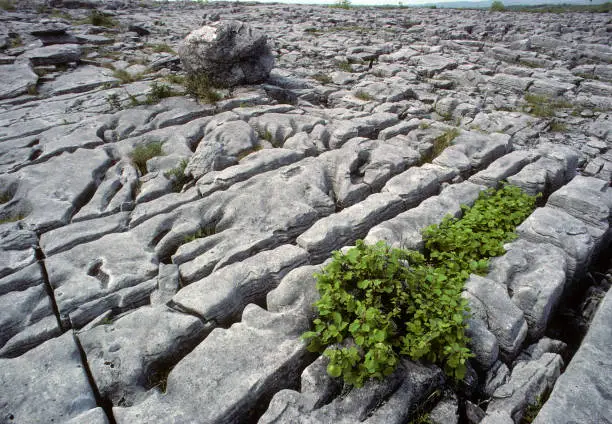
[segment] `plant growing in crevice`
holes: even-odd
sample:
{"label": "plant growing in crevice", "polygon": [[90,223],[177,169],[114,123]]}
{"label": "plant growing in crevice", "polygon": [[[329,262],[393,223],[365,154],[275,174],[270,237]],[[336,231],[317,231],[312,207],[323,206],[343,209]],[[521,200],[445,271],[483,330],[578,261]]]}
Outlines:
{"label": "plant growing in crevice", "polygon": [[535,419],[544,404],[548,399],[552,390],[548,389],[542,393],[542,395],[537,397],[534,403],[529,404],[525,410],[522,418],[519,424],[531,424]]}
{"label": "plant growing in crevice", "polygon": [[200,228],[194,233],[190,235],[184,237],[183,242],[188,243],[197,239],[204,238],[216,234],[216,224],[212,223]]}
{"label": "plant growing in crevice", "polygon": [[161,99],[171,97],[177,95],[177,93],[173,91],[171,87],[165,84],[158,83],[154,81],[150,86],[150,91],[147,95],[145,102],[147,104],[154,104],[158,103]]}
{"label": "plant growing in crevice", "polygon": [[567,124],[564,123],[556,120],[554,120],[550,123],[549,128],[551,132],[565,132],[569,129],[568,128]]}
{"label": "plant growing in crevice", "polygon": [[370,101],[374,99],[371,95],[365,92],[360,90],[361,91],[357,91],[354,96],[358,99],[361,100],[366,101]]}
{"label": "plant growing in crevice", "polygon": [[524,96],[525,101],[527,104],[525,108],[526,111],[531,114],[538,117],[553,117],[558,110],[563,109],[572,108],[572,104],[563,99],[555,98],[551,98],[547,96],[528,93]]}
{"label": "plant growing in crevice", "polygon": [[27,217],[23,214],[19,213],[20,214],[11,215],[1,218],[0,216],[0,225],[3,224],[15,222],[19,221]]}
{"label": "plant growing in crevice", "polygon": [[160,53],[164,52],[172,54],[176,54],[176,52],[172,47],[165,43],[160,43],[158,44],[154,44],[149,46],[152,50],[152,51],[156,53]]}
{"label": "plant growing in crevice", "polygon": [[137,145],[132,151],[129,155],[135,167],[137,168],[141,175],[145,175],[147,172],[146,164],[151,158],[164,155],[162,148],[163,143],[159,141],[149,142],[151,143]]}
{"label": "plant growing in crevice", "polygon": [[188,74],[185,79],[184,85],[187,92],[203,103],[215,103],[222,99],[221,93],[215,90],[208,77],[205,74],[202,73],[198,74]]}
{"label": "plant growing in crevice", "polygon": [[15,11],[16,9],[12,1],[10,0],[0,0],[0,9],[2,9],[6,11]]}
{"label": "plant growing in crevice", "polygon": [[460,130],[457,128],[450,128],[443,133],[437,137],[432,141],[432,149],[430,153],[426,155],[422,158],[422,163],[429,163],[443,152],[446,148],[450,146],[453,140],[460,134]]}
{"label": "plant growing in crevice", "polygon": [[333,259],[316,277],[320,298],[314,305],[318,313],[313,330],[303,334],[303,338],[309,342],[308,350],[320,352],[329,359],[328,372],[333,377],[342,377],[347,384],[360,386],[369,378],[382,378],[392,373],[398,364],[400,355],[441,365],[449,376],[462,381],[466,371],[466,362],[472,355],[467,347],[468,339],[464,331],[469,313],[467,302],[460,294],[470,273],[484,274],[488,269],[488,258],[504,253],[503,244],[513,238],[515,227],[529,215],[535,206],[535,197],[528,196],[515,187],[506,186],[498,191],[490,190],[482,192],[472,208],[462,207],[465,216],[461,220],[448,216],[439,224],[423,229],[425,248],[424,253],[388,247],[383,241],[371,246],[360,240],[345,253],[333,252]]}
{"label": "plant growing in crevice", "polygon": [[320,72],[313,75],[312,76],[313,79],[323,84],[327,84],[332,83],[332,78],[328,75]]}
{"label": "plant growing in crevice", "polygon": [[163,174],[172,181],[172,185],[173,191],[177,193],[181,191],[183,187],[190,179],[189,177],[185,176],[184,172],[188,164],[188,160],[183,159],[177,167],[173,168]]}
{"label": "plant growing in crevice", "polygon": [[353,70],[349,61],[341,61],[337,62],[337,65],[340,70],[346,72],[353,72]]}
{"label": "plant growing in crevice", "polygon": [[98,10],[92,10],[88,16],[85,20],[79,23],[87,23],[96,26],[111,28],[118,26],[117,22],[112,19],[111,16],[105,13]]}

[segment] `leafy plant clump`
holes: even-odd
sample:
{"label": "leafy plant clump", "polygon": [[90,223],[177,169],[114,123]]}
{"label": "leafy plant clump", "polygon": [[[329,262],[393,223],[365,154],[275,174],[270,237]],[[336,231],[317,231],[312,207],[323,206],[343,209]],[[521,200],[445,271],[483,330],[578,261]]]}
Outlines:
{"label": "leafy plant clump", "polygon": [[154,142],[147,144],[143,144],[136,146],[130,154],[130,159],[131,157],[133,163],[140,173],[141,175],[145,175],[147,172],[146,164],[148,160],[154,157],[161,156],[164,154],[162,148],[162,142]]}
{"label": "leafy plant clump", "polygon": [[525,195],[518,188],[507,186],[496,192],[490,190],[483,192],[472,208],[463,207],[464,217],[459,220],[448,216],[439,224],[424,229],[425,253],[392,248],[380,242],[370,247],[360,240],[347,253],[334,252],[332,261],[317,276],[317,288],[321,297],[315,304],[319,316],[314,321],[314,329],[302,335],[309,343],[308,350],[320,352],[330,360],[327,370],[332,377],[342,377],[347,384],[360,386],[371,377],[382,378],[394,372],[401,354],[410,358],[440,364],[448,375],[460,380],[465,376],[466,362],[472,355],[467,346],[469,340],[465,334],[466,320],[469,313],[466,300],[461,297],[463,286],[470,273],[484,274],[487,270],[489,258],[503,253],[503,243],[513,238],[514,228],[528,216],[535,206],[535,198]]}

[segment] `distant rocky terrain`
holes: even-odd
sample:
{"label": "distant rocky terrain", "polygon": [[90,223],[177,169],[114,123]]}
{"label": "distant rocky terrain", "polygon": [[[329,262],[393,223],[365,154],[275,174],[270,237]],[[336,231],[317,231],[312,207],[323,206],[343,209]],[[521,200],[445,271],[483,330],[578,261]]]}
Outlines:
{"label": "distant rocky terrain", "polygon": [[[608,14],[540,14],[400,8],[340,8],[271,4],[69,0],[1,2],[8,10],[0,10],[0,423],[397,423],[422,422],[516,424],[543,404],[533,423],[612,423],[612,274],[610,247],[612,198],[612,17]],[[506,245],[506,254],[492,260],[489,275],[470,277],[464,289],[472,310],[469,332],[473,357],[465,381],[455,385],[437,366],[404,360],[392,376],[352,390],[326,374],[326,359],[308,352],[299,336],[311,326],[317,294],[314,275],[333,252],[362,239],[422,250],[421,229],[473,203],[481,191],[504,181],[543,196],[536,211],[517,228],[518,238]],[[191,30],[228,21],[246,22],[263,58],[227,53],[246,64],[262,63],[263,82],[239,85],[186,80],[178,48]],[[249,73],[232,68],[233,82],[248,81]]]}

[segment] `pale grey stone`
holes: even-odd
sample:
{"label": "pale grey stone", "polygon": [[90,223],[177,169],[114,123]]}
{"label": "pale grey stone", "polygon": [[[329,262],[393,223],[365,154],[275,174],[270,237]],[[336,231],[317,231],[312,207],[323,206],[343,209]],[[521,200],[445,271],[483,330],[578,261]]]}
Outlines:
{"label": "pale grey stone", "polygon": [[282,167],[296,162],[302,159],[304,155],[295,151],[281,148],[275,149],[266,149],[251,153],[241,160],[238,165],[233,166],[220,171],[213,171],[206,174],[199,179],[196,184],[200,195],[204,197],[218,190],[224,190],[236,183],[246,180],[255,175]]}
{"label": "pale grey stone", "polygon": [[94,424],[109,424],[108,418],[106,414],[102,408],[98,407],[99,408],[92,409],[71,419],[68,421],[66,421],[66,424],[79,424],[83,423]]}
{"label": "pale grey stone", "polygon": [[86,357],[88,365],[101,396],[111,401],[113,405],[131,406],[146,398],[146,392],[156,384],[155,376],[175,364],[201,341],[209,331],[199,319],[193,316],[176,312],[162,305],[153,307],[142,307],[110,323],[101,325],[76,333]]}
{"label": "pale grey stone", "polygon": [[173,298],[171,304],[180,310],[196,314],[206,321],[213,321],[219,324],[227,323],[234,319],[248,303],[257,303],[262,301],[269,291],[273,290],[290,270],[305,264],[308,260],[308,255],[306,251],[298,247],[290,245],[284,245],[272,250],[262,252],[236,264],[227,266],[218,270],[202,280],[195,282],[181,289]]}
{"label": "pale grey stone", "polygon": [[[4,205],[5,211],[8,206],[25,215],[23,221],[37,230],[43,232],[67,224],[74,212],[80,208],[87,198],[88,193],[94,189],[112,161],[105,152],[100,150],[92,150],[79,149],[73,153],[65,153],[46,162],[22,168],[16,174],[20,178],[13,198],[14,202]],[[70,169],[69,173],[57,173],[58,166],[62,169]]]}
{"label": "pale grey stone", "polygon": [[400,197],[390,193],[376,193],[362,201],[335,214],[330,215],[319,220],[311,227],[296,239],[296,243],[301,247],[307,250],[313,263],[321,262],[331,255],[332,251],[353,243],[358,239],[363,238],[373,226],[393,217],[405,210],[404,203]]}
{"label": "pale grey stone", "polygon": [[109,233],[121,232],[126,230],[129,217],[129,212],[122,212],[105,217],[73,223],[42,234],[40,238],[40,246],[42,250],[47,257],[59,252],[71,249],[80,244],[95,240]]}
{"label": "pale grey stone", "polygon": [[[4,346],[8,341],[28,327],[49,316],[54,316],[51,301],[44,285],[38,285],[26,289],[22,291],[14,291],[0,296],[0,347]],[[56,320],[55,323],[55,336],[60,332]]]}
{"label": "pale grey stone", "polygon": [[157,290],[151,294],[151,304],[155,305],[158,304],[165,304],[171,300],[174,295],[178,292],[181,283],[178,266],[174,264],[167,264],[159,263],[159,272],[157,278]]}
{"label": "pale grey stone", "polygon": [[[0,296],[13,291],[22,291],[27,289],[44,283],[44,279],[41,266],[39,263],[33,263],[5,276],[0,279]],[[10,256],[10,252],[8,255],[5,250],[3,255]]]}
{"label": "pale grey stone", "polygon": [[491,83],[500,87],[504,89],[516,92],[521,93],[525,92],[533,83],[534,79],[499,73],[494,76],[490,81]]}
{"label": "pale grey stone", "polygon": [[[148,251],[130,232],[122,233],[108,234],[97,240],[77,246],[70,250],[65,251],[52,256],[46,260],[46,266],[50,283],[54,290],[54,294],[62,321],[67,324],[69,319],[69,315],[89,302],[108,300],[108,309],[121,306],[117,302],[126,300],[121,296],[113,298],[113,293],[123,289],[134,287],[148,280],[156,274],[158,269],[157,260],[152,252]],[[155,280],[149,293],[157,286]]]}
{"label": "pale grey stone", "polygon": [[418,73],[428,77],[431,77],[445,70],[450,70],[457,67],[457,61],[435,54],[429,54],[427,55],[420,55],[410,56],[409,60],[409,64],[416,66],[416,69]]}
{"label": "pale grey stone", "polygon": [[165,176],[163,172],[155,171],[151,170],[155,167],[152,162],[157,158],[151,158],[147,163],[147,168],[149,172],[139,180],[142,182],[135,200],[136,204],[148,202],[163,196],[173,191],[173,184],[171,180]]}
{"label": "pale grey stone", "polygon": [[523,313],[510,299],[506,287],[490,279],[472,274],[465,284],[463,295],[468,301],[473,316],[485,322],[490,332],[494,334],[497,339],[502,359],[507,360],[515,357],[527,335],[528,328]]}
{"label": "pale grey stone", "polygon": [[261,399],[298,382],[300,370],[307,364],[307,354],[304,343],[299,338],[300,334],[308,328],[308,320],[291,313],[270,313],[252,304],[244,309],[241,322],[233,325],[228,329],[216,329],[201,343],[175,366],[169,374],[165,395],[154,389],[146,400],[130,408],[113,407],[113,413],[118,423],[142,422],[155,423],[235,423],[247,416],[256,409]]}
{"label": "pale grey stone", "polygon": [[62,331],[59,326],[57,318],[51,310],[51,314],[35,322],[31,323],[9,339],[0,350],[0,357],[10,358],[17,357],[48,340],[60,335]]}
{"label": "pale grey stone", "polygon": [[52,95],[58,95],[72,93],[79,93],[89,91],[104,86],[114,86],[119,85],[121,81],[117,78],[113,76],[113,72],[108,69],[89,65],[81,66],[70,72],[63,73],[52,81],[41,85],[39,90],[41,94]]}
{"label": "pale grey stone", "polygon": [[517,232],[521,238],[536,243],[549,243],[564,250],[567,256],[567,280],[571,281],[581,276],[590,262],[595,247],[595,243],[586,224],[582,221],[557,208],[545,207],[537,209],[517,228]]}
{"label": "pale grey stone", "polygon": [[537,154],[528,150],[517,150],[509,153],[497,159],[493,162],[485,169],[471,176],[468,180],[474,183],[496,188],[500,182],[517,173],[525,166],[538,158]]}
{"label": "pale grey stone", "polygon": [[26,52],[24,56],[29,59],[33,66],[38,66],[63,64],[73,62],[78,62],[81,56],[81,50],[79,45],[73,44],[59,44],[48,46],[35,48]]}
{"label": "pale grey stone", "polygon": [[435,194],[439,191],[441,182],[438,178],[438,174],[430,167],[421,166],[423,167],[412,167],[400,174],[390,179],[387,182],[381,191],[397,195],[402,198],[407,209],[417,206],[422,201]]}
{"label": "pale grey stone", "polygon": [[478,318],[471,318],[467,320],[468,326],[466,330],[466,334],[470,339],[469,345],[471,352],[475,355],[474,359],[478,364],[481,369],[486,370],[490,368],[493,363],[497,360],[499,353],[499,345],[495,336],[487,327],[487,324],[482,320]]}
{"label": "pale grey stone", "polygon": [[257,138],[253,129],[246,123],[242,121],[230,121],[218,126],[213,130],[204,136],[203,140],[199,144],[195,152],[191,157],[185,171],[186,175],[191,175],[197,179],[203,175],[211,171],[219,171],[238,162],[238,157],[243,154],[253,149],[257,143]]}
{"label": "pale grey stone", "polygon": [[2,412],[2,421],[7,422],[63,422],[97,407],[95,398],[90,386],[85,369],[81,361],[79,351],[71,333],[66,333],[60,337],[49,340],[36,348],[15,359],[0,359],[0,408]]}
{"label": "pale grey stone", "polygon": [[511,149],[510,136],[496,133],[486,135],[475,132],[469,132],[463,131],[452,142],[451,146],[446,148],[440,155],[435,158],[431,163],[451,168],[457,168],[461,173],[472,169],[479,169],[486,168],[491,162],[507,153]]}
{"label": "pale grey stone", "polygon": [[563,424],[590,422],[612,422],[612,414],[609,391],[611,374],[605,370],[612,369],[612,356],[610,352],[612,333],[610,323],[612,319],[612,295],[609,291],[601,303],[591,323],[589,330],[584,338],[580,347],[563,373],[558,379],[550,396],[534,420],[534,424],[545,424],[553,422]]}
{"label": "pale grey stone", "polygon": [[459,408],[457,399],[453,392],[453,394],[446,396],[436,404],[436,405],[429,413],[428,417],[432,424],[459,424]]}
{"label": "pale grey stone", "polygon": [[560,301],[565,287],[567,263],[565,251],[555,246],[547,243],[532,243],[522,239],[505,245],[506,253],[502,256],[491,259],[489,278],[506,286],[511,294],[512,301],[524,312],[529,329],[529,335],[533,340],[542,337]]}
{"label": "pale grey stone", "polygon": [[267,79],[274,64],[274,60],[267,45],[267,38],[265,34],[243,22],[235,21],[224,21],[205,26],[193,31],[184,39],[179,48],[179,53],[183,66],[189,74],[204,73],[213,84],[232,86],[246,83],[251,84],[261,82]]}
{"label": "pale grey stone", "polygon": [[0,99],[12,98],[24,94],[28,93],[28,90],[36,86],[38,79],[38,75],[34,73],[31,67],[28,64],[23,63],[19,64],[9,64],[0,66],[0,72],[3,76],[2,80],[0,83]]}
{"label": "pale grey stone", "polygon": [[294,150],[302,153],[307,156],[314,156],[318,151],[317,145],[315,143],[309,136],[306,132],[302,131],[288,138],[283,145],[284,148]]}
{"label": "pale grey stone", "polygon": [[501,386],[507,383],[509,379],[510,375],[510,371],[507,365],[498,359],[487,371],[485,378],[484,387],[483,391],[487,396],[492,397],[494,392]]}
{"label": "pale grey stone", "polygon": [[[545,391],[549,390],[554,386],[564,362],[559,355],[552,353],[545,353],[538,360],[518,362],[513,368],[508,382],[495,390],[487,409],[487,415],[482,422],[490,424],[519,421],[528,405],[536,402],[537,398],[543,395]],[[502,421],[504,415],[506,421]]]}
{"label": "pale grey stone", "polygon": [[317,124],[325,124],[325,120],[314,116],[282,113],[267,113],[249,119],[249,123],[257,132],[262,139],[267,139],[276,147],[282,147],[288,138],[300,132],[304,132],[308,133],[312,131]]}
{"label": "pale grey stone", "polygon": [[480,191],[486,188],[469,182],[464,182],[459,184],[448,186],[439,195],[431,197],[421,202],[418,206],[372,228],[364,240],[370,245],[382,240],[394,247],[421,250],[424,246],[421,230],[430,225],[439,223],[448,214],[458,217],[461,213],[461,205],[472,205],[478,197]]}

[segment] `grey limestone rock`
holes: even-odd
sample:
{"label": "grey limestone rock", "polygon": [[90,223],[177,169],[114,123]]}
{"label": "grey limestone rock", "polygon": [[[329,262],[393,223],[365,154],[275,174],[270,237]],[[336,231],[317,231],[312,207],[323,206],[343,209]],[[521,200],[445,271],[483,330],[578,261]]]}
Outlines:
{"label": "grey limestone rock", "polygon": [[400,197],[390,193],[378,193],[370,196],[364,200],[339,212],[320,219],[315,224],[296,239],[298,245],[307,250],[313,263],[317,263],[326,259],[332,251],[353,243],[366,235],[369,229],[381,222],[391,218],[404,210],[404,203]]}
{"label": "grey limestone rock", "polygon": [[242,121],[232,121],[221,124],[205,135],[198,145],[196,151],[192,156],[185,170],[186,174],[190,174],[197,179],[211,171],[218,171],[230,165],[237,163],[239,156],[254,149],[257,142],[257,138],[253,129],[246,123]]}
{"label": "grey limestone rock", "polygon": [[434,424],[458,424],[459,420],[459,414],[458,401],[455,395],[451,393],[451,395],[446,396],[438,402],[434,408],[430,412],[428,418]]}
{"label": "grey limestone rock", "polygon": [[473,354],[475,355],[474,360],[478,363],[479,367],[485,370],[490,368],[497,359],[499,354],[499,345],[495,336],[487,327],[487,323],[480,319],[473,317],[467,320],[468,326],[466,330],[466,334],[470,339],[469,347]]}
{"label": "grey limestone rock", "polygon": [[365,239],[366,243],[373,244],[382,240],[395,247],[422,250],[423,244],[421,230],[429,225],[440,222],[448,214],[458,217],[461,212],[460,205],[471,205],[478,197],[479,193],[484,187],[468,182],[448,186],[439,195],[431,197],[425,200],[416,207],[400,214],[395,217],[376,226],[371,229]]}
{"label": "grey limestone rock", "polygon": [[497,159],[493,162],[485,169],[471,176],[468,180],[474,183],[488,186],[489,187],[497,187],[500,182],[517,173],[526,165],[532,162],[538,158],[538,155],[531,151],[525,150],[518,150],[509,153]]}
{"label": "grey limestone rock", "polygon": [[608,292],[602,302],[580,347],[563,373],[558,379],[548,400],[539,412],[533,423],[538,424],[546,424],[552,422],[563,424],[568,424],[576,422],[612,422],[612,412],[609,401],[610,373],[605,371],[612,367],[612,356],[610,352],[612,333],[609,323],[612,318],[612,292]]}
{"label": "grey limestone rock", "polygon": [[27,64],[21,63],[23,64],[14,64],[0,65],[0,72],[3,76],[2,80],[0,83],[0,99],[12,98],[29,92],[28,91],[36,86],[38,79],[38,75],[35,74],[31,67]]}
{"label": "grey limestone rock", "polygon": [[[76,313],[81,307],[81,314],[95,305],[86,305],[90,302],[107,300],[108,304],[103,305],[108,309],[119,308],[121,302],[127,300],[121,296],[117,297],[113,294],[123,289],[135,288],[157,274],[158,269],[157,258],[141,244],[137,240],[130,232],[105,235],[97,240],[82,244],[47,258],[46,265],[50,283],[53,288],[56,301],[62,321],[67,325],[71,314]],[[79,327],[99,314],[97,313],[84,322],[81,317]],[[146,293],[147,297],[156,285],[153,281],[153,287]]]}
{"label": "grey limestone rock", "polygon": [[506,252],[503,256],[491,259],[489,278],[507,287],[511,295],[512,300],[524,313],[529,329],[529,336],[534,339],[542,337],[552,316],[560,302],[565,287],[567,263],[565,251],[551,244],[545,243],[533,243],[520,239],[505,246]]}
{"label": "grey limestone rock", "polygon": [[220,269],[201,280],[195,282],[181,289],[173,298],[171,304],[181,310],[196,314],[206,321],[212,321],[218,324],[230,323],[248,303],[258,303],[272,290],[277,286],[284,275],[294,268],[305,264],[308,260],[308,255],[306,251],[298,247],[290,245],[284,245],[272,250],[262,252],[234,265],[229,265]]}
{"label": "grey limestone rock", "polygon": [[536,209],[517,229],[518,235],[526,240],[537,243],[549,243],[564,250],[567,256],[567,278],[569,282],[581,276],[590,262],[595,248],[595,243],[586,224],[582,221],[557,208],[545,207]]}
{"label": "grey limestone rock", "polygon": [[218,22],[193,31],[184,39],[179,49],[179,53],[183,66],[189,74],[197,74],[201,73],[207,76],[211,83],[226,86],[233,86],[246,83],[252,84],[264,81],[268,76],[274,64],[274,60],[268,47],[266,35],[245,23],[237,21],[229,21],[225,22]]}
{"label": "grey limestone rock", "polygon": [[3,422],[63,422],[97,407],[95,398],[82,363],[79,351],[71,333],[66,334],[48,341],[17,358],[11,359],[0,359],[0,407]]}
{"label": "grey limestone rock", "polygon": [[81,56],[81,49],[79,45],[75,44],[59,44],[35,48],[26,52],[25,55],[30,61],[35,66],[51,65],[64,64],[72,62],[78,62]]}
{"label": "grey limestone rock", "polygon": [[504,360],[512,359],[517,355],[526,336],[528,328],[523,313],[510,299],[506,287],[490,279],[472,274],[465,284],[463,295],[468,301],[473,316],[485,322],[490,332],[494,334],[499,344],[500,354]]}
{"label": "grey limestone rock", "polygon": [[89,65],[81,66],[70,72],[64,73],[56,78],[52,81],[41,85],[39,91],[41,94],[52,95],[58,95],[70,93],[79,93],[89,91],[104,86],[114,86],[119,85],[121,81],[113,76],[113,72],[108,69]]}
{"label": "grey limestone rock", "polygon": [[300,132],[311,132],[316,125],[325,123],[324,119],[314,116],[294,114],[272,113],[267,113],[249,119],[249,124],[256,130],[260,137],[269,141],[276,147],[282,147],[287,139]]}
{"label": "grey limestone rock", "polygon": [[204,175],[197,181],[196,185],[200,194],[204,197],[218,190],[224,190],[236,183],[246,180],[255,175],[282,167],[296,162],[302,159],[304,155],[292,150],[280,148],[274,149],[267,149],[254,152],[248,155],[236,165],[220,171],[213,171]]}
{"label": "grey limestone rock", "polygon": [[140,308],[111,322],[78,332],[77,337],[87,358],[88,365],[101,396],[111,401],[113,405],[131,406],[146,398],[146,392],[158,383],[156,377],[175,364],[201,341],[210,330],[196,317],[171,310],[163,305]]}
{"label": "grey limestone rock", "polygon": [[487,415],[481,423],[493,424],[519,421],[528,405],[534,403],[546,391],[552,388],[559,376],[563,361],[559,355],[552,353],[545,353],[539,359],[530,361],[520,361],[513,368],[508,382],[497,388],[493,394],[487,410]]}

